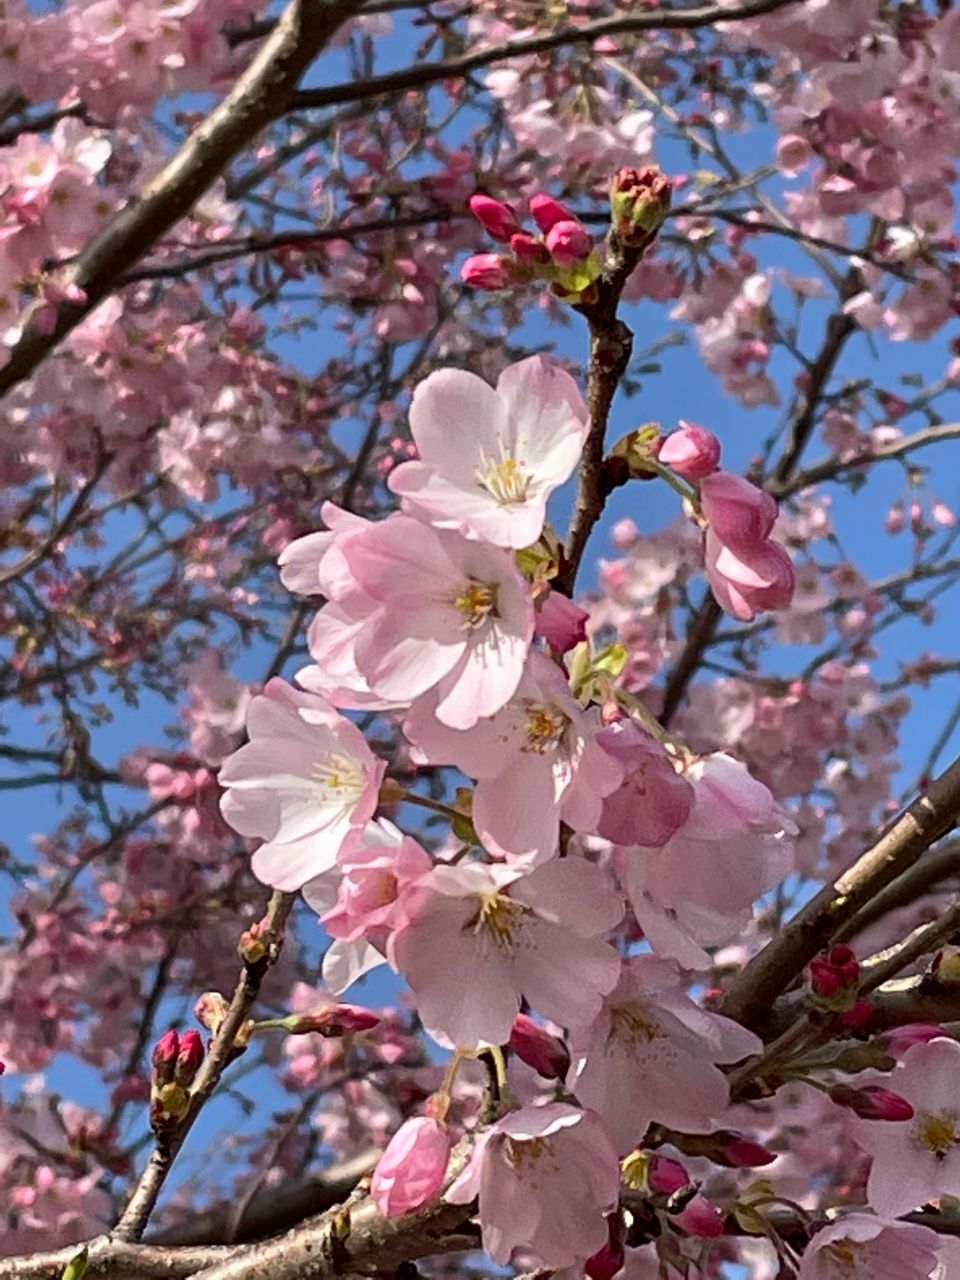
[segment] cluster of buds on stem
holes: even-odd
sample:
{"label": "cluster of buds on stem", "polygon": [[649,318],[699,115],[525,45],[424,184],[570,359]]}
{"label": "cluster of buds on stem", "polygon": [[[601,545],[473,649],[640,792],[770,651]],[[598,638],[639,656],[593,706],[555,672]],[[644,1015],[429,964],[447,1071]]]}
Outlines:
{"label": "cluster of buds on stem", "polygon": [[809,967],[810,988],[817,1005],[832,1012],[842,1012],[852,1007],[855,1002],[860,978],[860,965],[853,950],[845,944],[836,944],[826,954],[813,958]]}
{"label": "cluster of buds on stem", "polygon": [[173,1127],[186,1114],[190,1099],[190,1088],[204,1060],[205,1049],[201,1035],[192,1029],[180,1034],[172,1028],[162,1036],[154,1048],[151,1060],[151,1125],[157,1131]]}
{"label": "cluster of buds on stem", "polygon": [[539,234],[524,229],[511,206],[478,192],[469,201],[471,211],[491,237],[509,247],[509,252],[471,255],[462,266],[461,275],[465,283],[481,289],[496,290],[535,280],[548,282],[556,296],[575,302],[591,302],[595,295],[594,283],[601,274],[602,264],[589,230],[563,203],[544,193],[533,196],[530,202],[530,212]]}
{"label": "cluster of buds on stem", "polygon": [[657,166],[647,166],[640,169],[622,168],[614,177],[610,192],[610,202],[614,234],[623,246],[641,250],[653,241],[669,210],[672,196],[672,184]]}

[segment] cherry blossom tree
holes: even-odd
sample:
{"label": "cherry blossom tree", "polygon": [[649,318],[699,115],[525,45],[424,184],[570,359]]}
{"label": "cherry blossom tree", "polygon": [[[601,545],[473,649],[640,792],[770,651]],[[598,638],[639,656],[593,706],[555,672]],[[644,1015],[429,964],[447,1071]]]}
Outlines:
{"label": "cherry blossom tree", "polygon": [[216,1280],[521,1275],[659,1280],[956,1280],[960,1275],[960,780],[956,638],[958,517],[960,13],[948,0],[588,0],[541,6],[523,0],[7,0],[0,8],[0,475],[0,785],[10,817],[0,850],[0,1276],[14,1280]]}

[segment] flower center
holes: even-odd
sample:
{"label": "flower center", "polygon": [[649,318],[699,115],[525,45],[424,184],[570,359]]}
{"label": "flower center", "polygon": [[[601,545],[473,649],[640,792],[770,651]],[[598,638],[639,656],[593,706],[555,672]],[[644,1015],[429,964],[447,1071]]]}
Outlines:
{"label": "flower center", "polygon": [[534,1137],[526,1139],[507,1138],[505,1146],[505,1157],[508,1164],[522,1176],[528,1177],[537,1172],[537,1166],[545,1159],[556,1162],[556,1149],[554,1143],[547,1137]]}
{"label": "flower center", "polygon": [[356,761],[338,753],[331,753],[314,762],[309,773],[315,784],[320,803],[325,805],[338,804],[347,804],[358,799],[362,795],[365,784],[365,775],[363,769]]}
{"label": "flower center", "polygon": [[527,700],[523,703],[527,717],[525,729],[527,742],[521,749],[542,755],[558,746],[571,722],[569,717],[553,703],[543,704]]}
{"label": "flower center", "polygon": [[490,938],[499,949],[505,951],[513,951],[517,936],[522,929],[525,921],[532,913],[529,908],[498,892],[494,891],[481,897],[479,910],[470,922],[470,926],[476,934],[482,934]]}
{"label": "flower center", "polygon": [[865,1275],[866,1250],[863,1244],[855,1242],[847,1238],[842,1238],[824,1247],[820,1254],[829,1260],[830,1267],[829,1274],[832,1280],[852,1280],[856,1277]]}
{"label": "flower center", "polygon": [[938,1160],[943,1160],[960,1141],[958,1130],[959,1111],[951,1108],[935,1112],[921,1111],[913,1124],[911,1137],[924,1149],[933,1153]]}
{"label": "flower center", "polygon": [[611,1022],[610,1038],[615,1036],[634,1047],[650,1043],[658,1037],[660,1030],[658,1024],[643,1015],[647,1012],[641,1004],[626,1004],[613,1007],[610,1012]]}
{"label": "flower center", "polygon": [[481,462],[477,469],[477,476],[481,486],[487,490],[501,506],[521,504],[525,501],[533,477],[524,470],[519,462],[514,457],[506,457],[494,462],[481,455]]}
{"label": "flower center", "polygon": [[466,628],[473,629],[480,627],[489,617],[498,618],[498,585],[478,582],[470,578],[453,601],[455,606],[464,617]]}

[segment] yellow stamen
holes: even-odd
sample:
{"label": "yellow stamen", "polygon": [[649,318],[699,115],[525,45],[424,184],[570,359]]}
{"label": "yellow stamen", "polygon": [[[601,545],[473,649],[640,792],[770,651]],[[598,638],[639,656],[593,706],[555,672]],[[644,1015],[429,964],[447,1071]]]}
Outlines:
{"label": "yellow stamen", "polygon": [[942,1109],[937,1112],[924,1111],[919,1113],[914,1122],[911,1136],[921,1147],[933,1153],[941,1161],[960,1140],[958,1125],[960,1118],[960,1112],[955,1109]]}
{"label": "yellow stamen", "polygon": [[484,458],[476,471],[481,487],[485,488],[496,500],[502,506],[519,504],[525,501],[533,477],[524,470],[521,464],[517,459],[508,456],[495,463]]}
{"label": "yellow stamen", "polygon": [[464,586],[454,600],[455,606],[464,616],[467,627],[475,629],[491,617],[499,617],[498,608],[498,584],[481,583],[471,579]]}

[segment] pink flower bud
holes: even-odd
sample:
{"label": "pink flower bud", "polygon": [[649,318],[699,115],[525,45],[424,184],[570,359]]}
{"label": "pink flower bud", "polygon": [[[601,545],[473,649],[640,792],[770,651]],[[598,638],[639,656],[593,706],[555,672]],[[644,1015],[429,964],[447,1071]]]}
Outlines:
{"label": "pink flower bud", "polygon": [[562,222],[575,222],[576,220],[571,210],[564,204],[545,193],[541,193],[532,197],[530,201],[530,212],[541,232],[545,234],[556,224]]}
{"label": "pink flower bud", "polygon": [[556,653],[566,653],[586,638],[586,624],[589,619],[589,613],[560,592],[550,590],[540,603],[536,615],[536,630]]}
{"label": "pink flower bud", "polygon": [[396,1217],[416,1210],[438,1194],[442,1186],[449,1158],[449,1139],[445,1130],[434,1118],[420,1117],[406,1120],[396,1132],[379,1160],[371,1180],[371,1195],[379,1211],[386,1217]]}
{"label": "pink flower bud", "polygon": [[647,1176],[647,1183],[651,1192],[658,1194],[671,1195],[684,1187],[691,1185],[692,1179],[682,1163],[669,1157],[655,1154],[650,1159]]}
{"label": "pink flower bud", "polygon": [[811,990],[817,996],[830,1000],[845,991],[851,992],[855,990],[860,978],[860,965],[853,950],[844,944],[838,944],[824,955],[816,957],[811,961],[809,968]]}
{"label": "pink flower bud", "polygon": [[347,1033],[368,1030],[377,1025],[381,1020],[379,1016],[366,1008],[350,1004],[335,1004],[317,1012],[291,1016],[284,1023],[293,1034],[303,1034],[314,1032],[327,1037],[341,1036]]}
{"label": "pink flower bud", "polygon": [[586,227],[577,220],[563,220],[553,224],[546,235],[546,246],[555,262],[561,267],[570,266],[589,257],[594,247],[593,239]]}
{"label": "pink flower bud", "polygon": [[570,1053],[565,1043],[545,1030],[540,1024],[526,1014],[521,1013],[517,1016],[510,1035],[509,1045],[519,1058],[547,1079],[565,1080],[570,1066]]}
{"label": "pink flower bud", "polygon": [[625,1235],[623,1215],[618,1210],[606,1216],[609,1235],[608,1240],[599,1251],[586,1261],[584,1268],[585,1274],[592,1280],[610,1280],[622,1270],[625,1260]]}
{"label": "pink flower bud", "polygon": [[623,168],[614,177],[610,193],[610,200],[614,229],[622,243],[640,248],[651,240],[669,211],[672,195],[671,181],[655,166],[647,166],[641,169]]}
{"label": "pink flower bud", "polygon": [[471,255],[461,266],[461,278],[465,283],[474,287],[489,290],[505,289],[512,281],[512,274],[509,260],[499,254],[486,253]]}
{"label": "pink flower bud", "polygon": [[470,198],[469,205],[470,211],[493,238],[505,242],[516,232],[521,229],[513,210],[510,206],[482,193],[477,193]]}
{"label": "pink flower bud", "polygon": [[228,1004],[227,1000],[220,992],[210,991],[202,994],[198,999],[194,1007],[194,1014],[197,1020],[208,1030],[215,1034],[226,1015]]}
{"label": "pink flower bud", "polygon": [[837,1104],[851,1110],[861,1118],[869,1120],[904,1121],[912,1119],[914,1115],[914,1108],[907,1099],[879,1085],[867,1085],[856,1087],[839,1084],[830,1088],[829,1097]]}
{"label": "pink flower bud", "polygon": [[716,1136],[721,1139],[715,1157],[718,1162],[734,1168],[753,1167],[763,1166],[771,1163],[777,1158],[776,1154],[761,1144],[749,1140],[734,1132],[726,1131]]}
{"label": "pink flower bud", "polygon": [[180,1037],[179,1046],[175,1067],[174,1078],[179,1084],[189,1084],[194,1078],[205,1056],[205,1046],[199,1033],[194,1030],[188,1030]]}
{"label": "pink flower bud", "polygon": [[170,1028],[159,1040],[154,1047],[151,1060],[154,1083],[161,1084],[172,1081],[180,1046],[180,1039],[176,1030]]}
{"label": "pink flower bud", "polygon": [[768,540],[777,516],[777,504],[772,496],[741,477],[726,471],[717,471],[703,478],[700,488],[700,497],[703,514],[719,541],[737,551],[752,550]]}
{"label": "pink flower bud", "polygon": [[702,479],[716,470],[720,459],[721,447],[719,439],[711,432],[698,424],[681,420],[680,429],[663,438],[658,449],[658,460],[671,468],[678,474],[689,479]]}
{"label": "pink flower bud", "polygon": [[533,264],[545,265],[550,262],[550,254],[542,242],[528,232],[519,232],[511,237],[510,246],[517,258],[522,262]]}
{"label": "pink flower bud", "polygon": [[724,1230],[724,1218],[719,1209],[699,1194],[693,1197],[673,1219],[687,1234],[702,1238],[716,1238],[722,1235]]}

